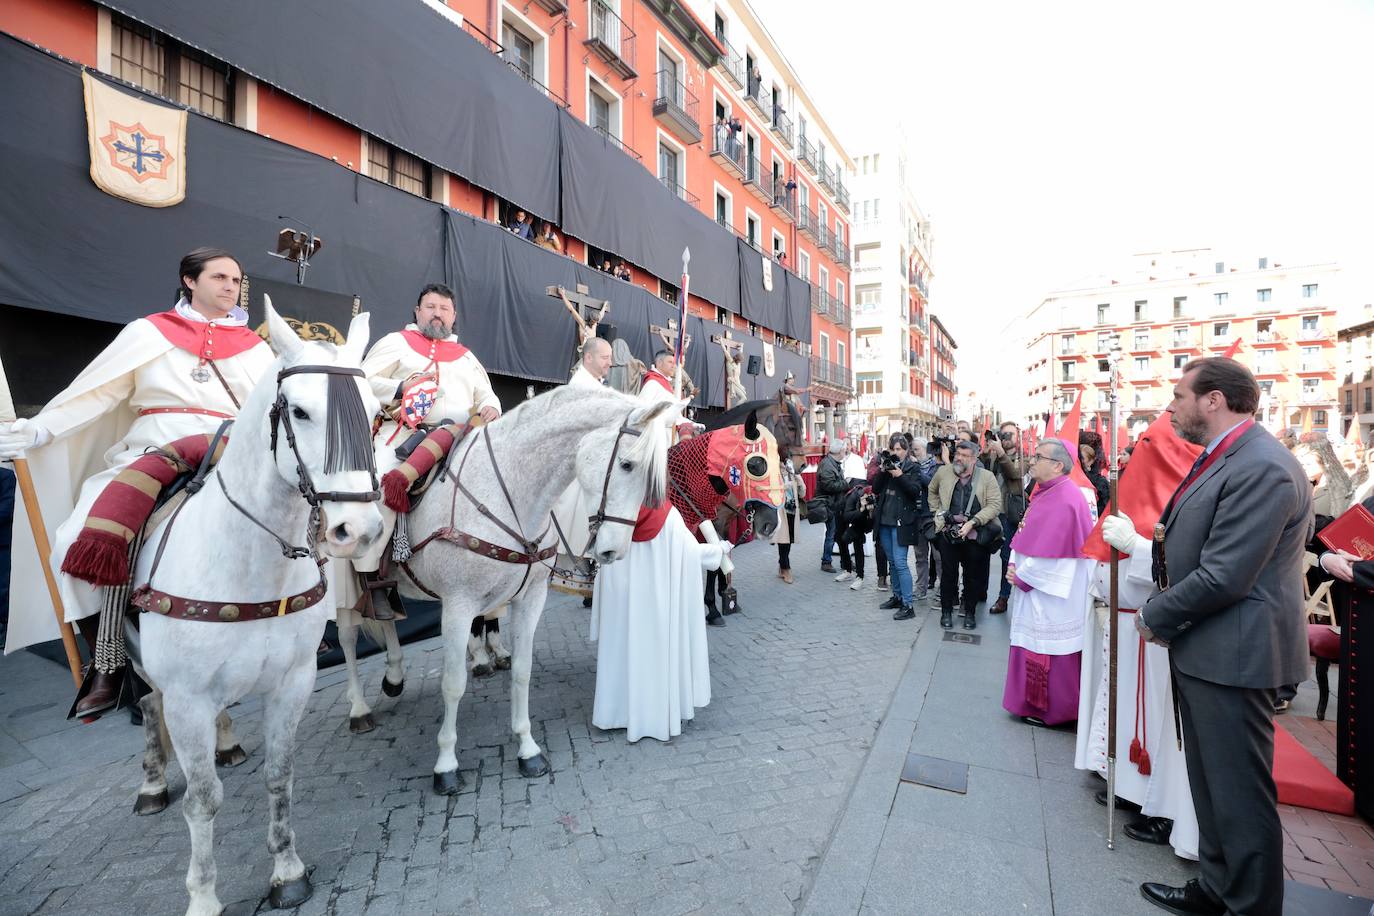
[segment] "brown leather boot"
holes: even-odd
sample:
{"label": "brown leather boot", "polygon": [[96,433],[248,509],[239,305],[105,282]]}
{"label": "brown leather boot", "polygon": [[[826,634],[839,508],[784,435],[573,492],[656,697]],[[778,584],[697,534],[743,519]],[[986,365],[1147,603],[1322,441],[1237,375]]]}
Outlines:
{"label": "brown leather boot", "polygon": [[[83,673],[85,677],[83,684],[84,693],[72,708],[72,716],[79,718],[99,715],[113,707],[117,701],[123,675],[119,672],[108,674],[93,669],[93,663],[88,663]],[[79,619],[76,625],[87,645],[90,657],[94,657],[99,625],[99,614]]]}
{"label": "brown leather boot", "polygon": [[1002,614],[1006,612],[1008,608],[1008,602],[1006,598],[1000,596],[997,600],[989,609],[989,614]]}
{"label": "brown leather boot", "polygon": [[407,618],[394,579],[384,578],[377,572],[358,572],[361,595],[353,610],[363,617],[380,621],[389,621]]}

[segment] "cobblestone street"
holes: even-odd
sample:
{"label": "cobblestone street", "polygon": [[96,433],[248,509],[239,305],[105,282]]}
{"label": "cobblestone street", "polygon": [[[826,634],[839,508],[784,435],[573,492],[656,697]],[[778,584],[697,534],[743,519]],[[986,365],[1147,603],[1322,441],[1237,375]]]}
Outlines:
{"label": "cobblestone street", "polygon": [[[623,732],[603,733],[590,726],[596,647],[587,641],[588,615],[577,600],[552,593],[536,641],[530,712],[553,769],[549,777],[527,781],[518,775],[509,724],[507,675],[471,683],[459,713],[459,759],[464,785],[456,798],[435,797],[430,788],[440,707],[438,641],[407,646],[405,694],[394,700],[380,696],[381,656],[363,662],[365,685],[380,727],[365,736],[350,735],[341,670],[325,672],[298,734],[293,825],[301,858],[312,868],[316,894],[298,913],[711,913],[791,914],[808,888],[910,655],[923,618],[901,625],[875,607],[883,597],[871,585],[856,593],[817,570],[820,530],[809,525],[797,550],[797,583],[789,588],[776,579],[776,551],[767,544],[748,545],[737,554],[743,612],[710,632],[713,699],[672,743],[626,743]],[[121,714],[84,727],[64,722],[67,686],[63,670],[29,654],[6,659],[0,671],[6,714],[0,742],[0,843],[0,909],[5,913],[181,913],[189,842],[178,799],[184,785],[174,764],[169,773],[174,805],[160,815],[138,819],[130,813],[140,777],[141,733]],[[270,875],[257,708],[251,700],[232,711],[249,762],[220,772],[226,796],[215,825],[219,896],[231,915],[263,910]]]}

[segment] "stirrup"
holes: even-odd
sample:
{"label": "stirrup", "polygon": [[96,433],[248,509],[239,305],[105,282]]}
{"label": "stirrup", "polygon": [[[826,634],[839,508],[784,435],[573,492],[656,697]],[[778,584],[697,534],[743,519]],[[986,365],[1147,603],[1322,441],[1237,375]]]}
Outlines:
{"label": "stirrup", "polygon": [[398,591],[396,580],[383,578],[376,572],[359,572],[358,576],[361,595],[352,609],[364,618],[380,621],[389,621],[406,619],[406,613]]}

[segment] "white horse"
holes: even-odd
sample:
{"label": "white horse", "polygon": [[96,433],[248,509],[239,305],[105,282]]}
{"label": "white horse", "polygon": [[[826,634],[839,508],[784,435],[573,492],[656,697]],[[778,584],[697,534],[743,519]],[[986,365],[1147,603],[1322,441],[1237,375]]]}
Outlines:
{"label": "white horse", "polygon": [[663,420],[675,403],[646,404],[610,389],[602,391],[562,387],[530,400],[456,444],[446,475],[435,482],[407,519],[409,539],[416,552],[397,574],[405,597],[441,599],[444,642],[442,688],[445,705],[433,781],[436,793],[454,794],[461,788],[455,751],[457,707],[466,689],[468,637],[473,619],[508,603],[507,631],[513,635],[511,727],[519,742],[519,771],[528,778],[546,775],[549,764],[532,736],[528,707],[533,640],[548,590],[548,571],[542,562],[526,563],[556,543],[548,521],[555,501],[576,479],[601,507],[591,521],[590,554],[600,563],[611,563],[627,554],[640,505],[662,501],[666,485],[666,453]]}
{"label": "white horse", "polygon": [[243,758],[229,734],[226,707],[251,693],[263,693],[264,769],[269,798],[268,848],[275,859],[269,898],[274,907],[296,907],[310,896],[311,887],[289,826],[295,732],[316,680],[316,652],[331,611],[315,547],[331,557],[351,557],[365,550],[382,533],[370,444],[370,419],[379,407],[358,367],[368,340],[368,315],[354,318],[345,346],[302,342],[267,302],[266,311],[272,347],[280,357],[243,406],[220,461],[170,519],[150,535],[136,565],[134,599],[147,609],[132,645],[139,673],[154,690],[142,700],[147,746],[136,814],[150,814],[167,807],[167,738],[187,778],[183,810],[191,835],[188,915],[219,914],[212,826],[224,793],[214,765]]}

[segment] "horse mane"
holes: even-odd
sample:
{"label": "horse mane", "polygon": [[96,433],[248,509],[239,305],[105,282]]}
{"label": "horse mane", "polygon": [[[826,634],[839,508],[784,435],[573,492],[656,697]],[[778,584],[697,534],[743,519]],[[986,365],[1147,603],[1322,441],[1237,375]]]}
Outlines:
{"label": "horse mane", "polygon": [[371,423],[358,391],[354,375],[327,374],[326,443],[325,474],[331,474],[343,471],[372,471],[374,467],[374,455],[371,438]]}

